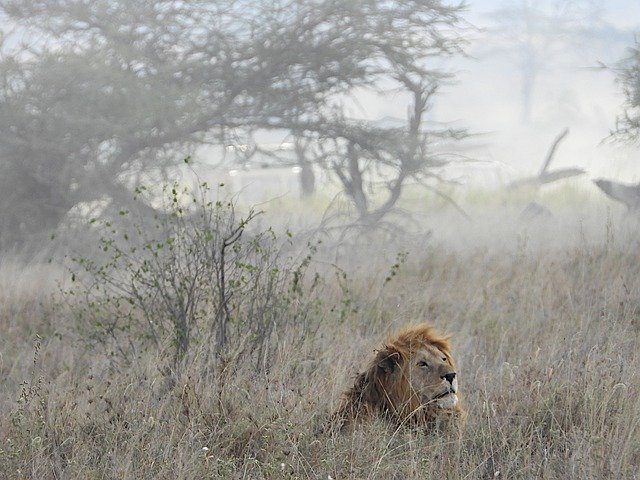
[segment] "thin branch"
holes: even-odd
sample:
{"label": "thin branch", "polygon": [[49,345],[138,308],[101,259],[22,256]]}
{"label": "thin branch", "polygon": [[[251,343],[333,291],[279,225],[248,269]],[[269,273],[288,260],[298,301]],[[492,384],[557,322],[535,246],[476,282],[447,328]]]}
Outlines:
{"label": "thin branch", "polygon": [[544,176],[555,154],[557,148],[560,143],[569,133],[569,128],[565,128],[555,139],[553,143],[550,148],[545,160],[540,171],[539,176],[542,177]]}
{"label": "thin branch", "polygon": [[445,200],[454,207],[454,209],[460,213],[465,219],[471,222],[473,221],[472,219],[457,202],[447,195],[441,191],[434,187],[423,183],[422,185],[428,189],[432,191],[437,195]]}

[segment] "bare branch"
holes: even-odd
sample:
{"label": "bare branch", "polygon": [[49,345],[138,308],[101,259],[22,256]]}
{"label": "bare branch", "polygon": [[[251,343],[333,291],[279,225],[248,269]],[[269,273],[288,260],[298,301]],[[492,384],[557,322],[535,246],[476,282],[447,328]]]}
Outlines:
{"label": "bare branch", "polygon": [[569,128],[565,128],[555,139],[550,148],[540,171],[539,176],[542,177],[544,176],[554,156],[558,146],[563,139],[569,134]]}

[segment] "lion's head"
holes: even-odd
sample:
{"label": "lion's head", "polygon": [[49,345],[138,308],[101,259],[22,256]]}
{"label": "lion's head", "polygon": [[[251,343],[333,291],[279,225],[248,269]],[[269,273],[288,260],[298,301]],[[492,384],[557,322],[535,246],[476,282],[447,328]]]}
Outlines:
{"label": "lion's head", "polygon": [[334,416],[343,427],[361,419],[379,413],[390,417],[399,423],[425,423],[460,412],[457,373],[450,349],[449,338],[440,334],[431,326],[424,324],[402,330],[400,334],[388,341],[384,347],[378,351],[365,372],[358,375],[354,386],[344,393],[340,407]]}

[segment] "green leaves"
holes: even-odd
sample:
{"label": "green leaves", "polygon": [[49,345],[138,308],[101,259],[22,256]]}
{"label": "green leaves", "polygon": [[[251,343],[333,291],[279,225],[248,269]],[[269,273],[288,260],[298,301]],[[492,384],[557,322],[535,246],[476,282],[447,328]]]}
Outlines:
{"label": "green leaves", "polygon": [[[153,349],[176,369],[190,360],[196,351],[213,360],[230,351],[239,351],[261,366],[270,347],[271,334],[278,324],[290,321],[298,322],[315,301],[307,287],[305,278],[318,244],[307,244],[308,251],[299,262],[281,257],[279,239],[271,229],[251,232],[250,239],[243,235],[260,213],[250,210],[240,217],[233,202],[216,198],[210,190],[203,188],[193,192],[175,184],[163,187],[163,215],[156,215],[153,220],[122,215],[118,223],[95,220],[89,223],[101,234],[98,245],[103,254],[100,260],[82,257],[74,258],[71,275],[73,286],[68,292],[69,298],[81,298],[79,318],[90,339],[112,353],[112,361],[117,364],[131,362],[142,351]],[[291,244],[292,234],[287,233],[287,241]]]}
{"label": "green leaves", "polygon": [[402,265],[406,262],[408,255],[408,251],[401,251],[396,254],[396,261],[391,267],[390,271],[388,275],[384,281],[384,285],[388,284],[399,272]]}

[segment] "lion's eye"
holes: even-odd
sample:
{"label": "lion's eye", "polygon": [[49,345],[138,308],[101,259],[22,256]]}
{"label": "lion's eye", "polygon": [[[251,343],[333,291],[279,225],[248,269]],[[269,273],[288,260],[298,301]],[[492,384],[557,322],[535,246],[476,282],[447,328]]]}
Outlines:
{"label": "lion's eye", "polygon": [[447,358],[446,357],[442,357],[442,360],[446,362],[447,360]]}
{"label": "lion's eye", "polygon": [[418,364],[419,367],[425,368],[429,368],[429,364],[427,362],[423,361],[419,361]]}

